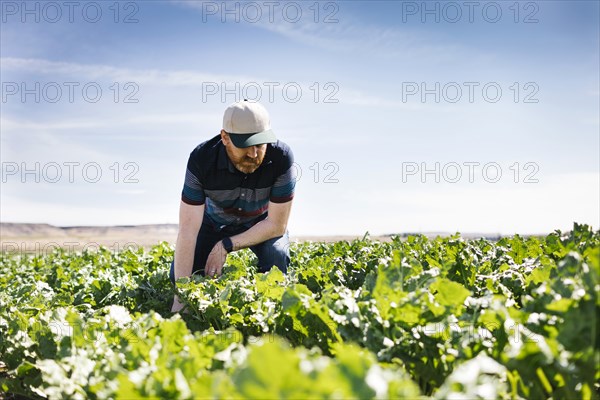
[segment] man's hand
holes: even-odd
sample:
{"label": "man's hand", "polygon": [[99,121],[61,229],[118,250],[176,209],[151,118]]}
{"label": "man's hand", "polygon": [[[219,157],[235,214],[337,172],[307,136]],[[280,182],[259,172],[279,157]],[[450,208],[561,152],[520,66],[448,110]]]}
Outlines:
{"label": "man's hand", "polygon": [[180,301],[177,295],[175,295],[174,298],[173,305],[171,311],[172,312],[179,312],[184,306],[184,304],[180,302]]}
{"label": "man's hand", "polygon": [[216,277],[221,275],[223,266],[225,262],[227,256],[227,252],[224,248],[220,240],[213,248],[208,256],[205,268],[206,276],[212,277]]}

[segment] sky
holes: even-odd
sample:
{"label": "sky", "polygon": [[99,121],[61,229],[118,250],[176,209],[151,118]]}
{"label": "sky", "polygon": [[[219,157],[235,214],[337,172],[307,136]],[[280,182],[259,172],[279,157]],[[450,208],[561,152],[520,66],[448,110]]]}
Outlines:
{"label": "sky", "polygon": [[196,146],[220,133],[224,108],[244,98],[262,103],[268,109],[275,134],[292,148],[299,178],[288,228],[292,235],[350,235],[422,232],[544,233],[572,228],[574,222],[600,227],[600,108],[599,71],[600,3],[596,1],[427,1],[229,1],[77,1],[71,2],[1,1],[0,76],[2,87],[0,122],[1,169],[0,218],[2,222],[48,223],[60,226],[161,224],[176,223],[188,155]]}

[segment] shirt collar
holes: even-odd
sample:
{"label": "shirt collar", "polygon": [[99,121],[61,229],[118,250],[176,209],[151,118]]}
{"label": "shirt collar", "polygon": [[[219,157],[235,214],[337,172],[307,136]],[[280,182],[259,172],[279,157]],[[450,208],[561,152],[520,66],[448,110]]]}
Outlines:
{"label": "shirt collar", "polygon": [[225,146],[223,145],[222,141],[218,141],[218,154],[217,165],[219,169],[227,169],[231,172],[234,173],[237,171],[234,166],[231,162],[226,152]]}

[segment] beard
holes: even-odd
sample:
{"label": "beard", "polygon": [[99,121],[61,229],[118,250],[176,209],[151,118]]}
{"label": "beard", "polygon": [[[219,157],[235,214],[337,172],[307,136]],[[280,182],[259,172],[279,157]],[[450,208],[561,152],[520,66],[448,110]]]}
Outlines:
{"label": "beard", "polygon": [[234,155],[226,148],[229,157],[232,163],[236,169],[246,174],[250,174],[257,170],[262,163],[264,159],[265,153],[263,152],[262,154],[259,152],[256,158],[252,158],[245,156],[237,157]]}

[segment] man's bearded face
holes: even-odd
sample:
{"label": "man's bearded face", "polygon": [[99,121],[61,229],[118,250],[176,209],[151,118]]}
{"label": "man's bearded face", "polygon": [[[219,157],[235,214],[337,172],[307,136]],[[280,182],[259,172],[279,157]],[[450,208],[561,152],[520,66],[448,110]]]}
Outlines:
{"label": "man's bearded face", "polygon": [[253,173],[262,163],[266,154],[267,144],[263,144],[246,148],[238,148],[229,140],[229,144],[225,146],[228,155],[235,168],[244,173],[247,174]]}

